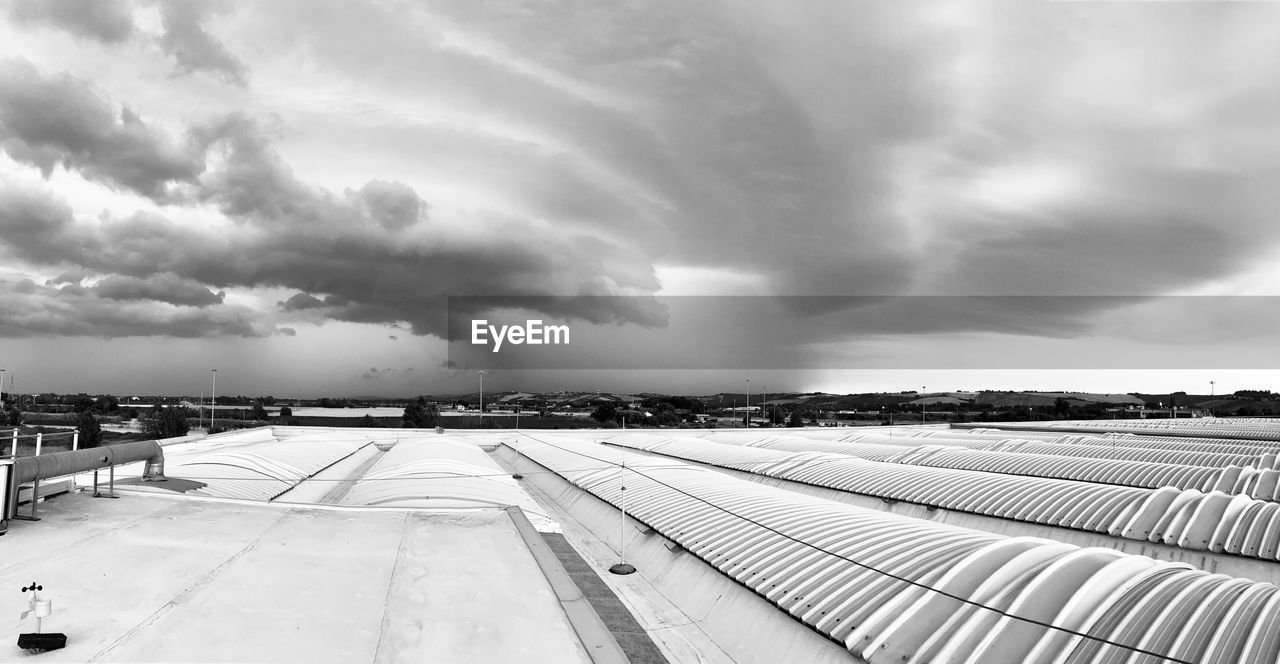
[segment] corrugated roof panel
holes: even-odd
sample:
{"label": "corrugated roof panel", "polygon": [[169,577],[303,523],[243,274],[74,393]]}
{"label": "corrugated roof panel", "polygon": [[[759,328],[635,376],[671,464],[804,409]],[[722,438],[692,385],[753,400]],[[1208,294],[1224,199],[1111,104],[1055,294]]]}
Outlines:
{"label": "corrugated roof panel", "polygon": [[[1006,616],[976,616],[981,622],[972,626],[971,631],[981,639],[968,638],[952,647],[953,657],[960,656],[964,662],[975,664],[993,661],[1024,662],[1037,643],[1052,630],[1036,622],[1057,625],[1073,631],[1078,624],[1075,613],[1088,610],[1100,600],[1111,586],[1134,574],[1133,566],[1124,561],[1128,556],[1112,549],[1084,548],[1063,555],[1039,572],[1006,611],[1021,620]],[[939,656],[945,657],[948,651],[944,649]],[[1126,576],[1118,578],[1117,570]]]}
{"label": "corrugated roof panel", "polygon": [[975,608],[952,597],[966,597],[979,602],[991,603],[995,589],[1016,589],[1026,584],[1017,582],[1018,577],[1029,576],[1028,570],[1038,569],[1067,550],[1066,545],[1060,550],[1045,545],[1043,540],[1028,538],[1007,538],[990,544],[971,553],[968,558],[959,562],[933,585],[948,596],[913,587],[903,594],[914,599],[889,622],[883,623],[878,631],[873,628],[856,630],[845,643],[850,650],[865,657],[882,655],[889,661],[903,661],[915,654],[918,661],[926,661],[923,655],[931,651],[927,644],[939,639],[941,635],[953,633],[963,616]]}
{"label": "corrugated roof panel", "polygon": [[1254,553],[1257,557],[1270,559],[1276,557],[1278,548],[1280,548],[1280,520],[1272,520],[1266,527]]}
{"label": "corrugated roof panel", "polygon": [[[1137,556],[1123,556],[1110,562],[1097,573],[1090,576],[1073,597],[1050,622],[1080,633],[1088,633],[1099,614],[1099,608],[1117,600],[1127,586],[1157,568],[1161,564],[1156,561]],[[1078,638],[1066,631],[1044,630],[1043,635],[1025,656],[1029,660],[1043,660],[1055,657]]]}
{"label": "corrugated roof panel", "polygon": [[1212,642],[1214,636],[1222,627],[1223,620],[1237,602],[1254,584],[1244,580],[1233,579],[1226,583],[1216,584],[1199,600],[1200,605],[1185,622],[1181,629],[1174,634],[1174,640],[1168,650],[1171,655],[1189,661],[1202,661]]}
{"label": "corrugated roof panel", "polygon": [[1247,507],[1236,519],[1227,535],[1222,541],[1222,550],[1228,553],[1240,553],[1249,533],[1258,522],[1266,504],[1255,502]]}
{"label": "corrugated roof panel", "polygon": [[1243,418],[1231,418],[1227,420],[1214,418],[1155,420],[1081,420],[1046,422],[1002,422],[997,425],[1001,431],[1038,431],[1053,432],[1060,429],[1069,429],[1074,433],[1086,433],[1098,435],[1117,434],[1139,434],[1143,437],[1164,438],[1171,442],[1180,439],[1207,440],[1234,442],[1236,438],[1250,439],[1258,443],[1275,441],[1280,443],[1280,428],[1273,419],[1261,418],[1250,421]]}
{"label": "corrugated roof panel", "polygon": [[[1022,661],[1033,652],[1046,652],[1042,660],[1097,661],[1110,646],[1067,633],[1070,652],[1041,648],[1045,637],[1061,643],[1062,633],[1000,614],[1001,609],[1021,618],[1037,617],[1063,629],[1093,620],[1089,633],[1131,646],[1148,641],[1161,647],[1183,648],[1157,620],[1189,623],[1197,642],[1186,647],[1208,651],[1217,634],[1251,625],[1256,636],[1260,626],[1275,627],[1280,607],[1256,598],[1276,588],[1102,549],[1084,549],[1043,540],[1017,540],[854,507],[739,480],[709,470],[636,458],[614,448],[559,439],[545,442],[520,441],[510,444],[518,451],[609,503],[619,504],[619,471],[582,470],[585,457],[600,465],[627,462],[627,502],[629,513],[755,591],[789,603],[777,605],[821,632],[868,656],[899,647],[919,661],[941,661],[946,652],[975,662],[984,648],[1008,661]],[[1275,661],[1271,642],[1251,636],[1250,654],[1242,662]],[[913,585],[953,588],[960,603]],[[890,603],[910,612],[892,620],[880,609]],[[830,569],[815,588],[812,573],[824,564]],[[909,605],[894,600],[924,592]],[[980,602],[997,612],[965,603]],[[1127,659],[1134,651],[1117,649]],[[935,628],[922,633],[918,624]]]}
{"label": "corrugated roof panel", "polygon": [[1242,662],[1265,661],[1280,661],[1280,594],[1273,591],[1258,611],[1260,619],[1249,624],[1248,635],[1238,661]]}
{"label": "corrugated roof panel", "polygon": [[1221,472],[1218,468],[1186,466],[1137,461],[1122,461],[1077,457],[1018,453],[941,447],[921,449],[922,456],[917,457],[901,454],[887,454],[881,445],[866,450],[859,444],[832,443],[821,441],[812,441],[807,443],[789,443],[768,448],[792,451],[814,450],[848,455],[869,460],[883,460],[909,464],[1057,478],[1153,488],[1161,486],[1178,486],[1182,488],[1201,488],[1209,479],[1216,480]]}
{"label": "corrugated roof panel", "polygon": [[1096,446],[1027,441],[1011,451],[1027,454],[1046,454],[1064,456],[1151,462],[1156,463],[1220,468],[1235,465],[1245,465],[1256,461],[1258,454],[1240,454],[1206,451],[1193,451],[1164,449]]}
{"label": "corrugated roof panel", "polygon": [[[900,465],[826,454],[795,453],[763,448],[746,448],[709,442],[704,439],[664,437],[656,442],[651,438],[628,436],[620,447],[639,445],[648,452],[871,496],[1036,523],[1120,536],[1130,539],[1158,541],[1194,550],[1223,549],[1239,518],[1256,519],[1263,504],[1247,497],[1169,488],[1153,490],[1026,476],[1012,476],[976,471]],[[607,445],[619,444],[609,438]]]}
{"label": "corrugated roof panel", "polygon": [[1247,661],[1242,654],[1248,642],[1249,633],[1255,625],[1240,618],[1257,613],[1266,615],[1267,611],[1262,608],[1265,603],[1277,595],[1273,590],[1255,585],[1245,588],[1230,607],[1226,608],[1218,628],[1213,634],[1199,660],[1205,662],[1226,662]]}
{"label": "corrugated roof panel", "polygon": [[[1136,448],[1171,451],[1206,452],[1219,454],[1258,455],[1269,452],[1280,451],[1280,442],[1273,441],[1201,438],[1124,434],[1120,435],[1090,434],[1063,435],[1050,432],[1020,430],[1016,431],[983,432],[961,429],[920,431],[917,437],[937,440],[943,444],[980,447],[983,443],[998,444],[1009,441],[1033,442],[1043,444],[1103,447]],[[834,440],[848,440],[848,438],[837,438]]]}
{"label": "corrugated roof panel", "polygon": [[[1128,644],[1137,639],[1154,618],[1154,612],[1168,601],[1166,596],[1170,589],[1185,583],[1187,566],[1164,562],[1130,579],[1124,591],[1097,605],[1083,633],[1107,635],[1110,641]],[[1105,661],[1127,662],[1134,653],[1130,650],[1079,636],[1072,636],[1061,646],[1060,655],[1052,660],[1082,664]],[[1257,618],[1251,614],[1250,621]]]}

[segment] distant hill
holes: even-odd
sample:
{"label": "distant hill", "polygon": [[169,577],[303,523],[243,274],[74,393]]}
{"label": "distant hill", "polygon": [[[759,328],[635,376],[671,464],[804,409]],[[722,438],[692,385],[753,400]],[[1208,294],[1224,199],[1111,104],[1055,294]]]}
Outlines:
{"label": "distant hill", "polygon": [[1124,394],[1096,394],[1072,392],[982,392],[976,401],[977,404],[989,404],[996,408],[1036,406],[1051,406],[1060,398],[1067,399],[1071,404],[1076,406],[1096,403],[1105,405],[1138,406],[1145,403],[1140,397]]}
{"label": "distant hill", "polygon": [[[1061,391],[956,391],[837,394],[817,392],[753,392],[749,395],[751,404],[759,406],[764,400],[787,411],[798,408],[807,411],[851,411],[910,410],[939,405],[944,410],[998,411],[1053,408],[1059,399],[1065,399],[1071,408],[1128,407],[1166,408],[1171,405],[1187,408],[1214,410],[1221,414],[1235,414],[1241,410],[1273,410],[1280,413],[1280,402],[1274,401],[1276,395],[1265,393],[1245,396],[1233,395],[1144,394],[1092,393]],[[708,409],[714,410],[743,404],[748,398],[746,392],[724,392],[701,395],[680,395],[649,393],[618,393],[592,390],[537,393],[518,391],[485,391],[485,403],[520,403],[527,407],[569,408],[573,409],[590,408],[605,402],[621,405],[652,399],[672,398],[679,396],[701,400]],[[473,404],[479,401],[479,391],[460,394],[425,395],[427,400],[442,403],[464,402]],[[389,405],[409,400],[359,396],[350,400]]]}
{"label": "distant hill", "polygon": [[[787,406],[801,406],[807,409],[822,410],[848,410],[871,411],[905,406],[934,405],[962,406],[969,403],[976,408],[984,405],[996,409],[1024,407],[1052,407],[1060,397],[1066,399],[1073,406],[1096,404],[1119,406],[1139,406],[1145,402],[1141,397],[1125,394],[1062,392],[1010,392],[992,391],[970,392],[919,392],[843,394],[815,393],[789,393],[767,394],[768,403]],[[733,403],[742,404],[747,397],[745,393],[721,393],[697,397],[712,406],[722,404],[727,407]],[[764,395],[753,393],[751,398],[753,405],[760,402]]]}

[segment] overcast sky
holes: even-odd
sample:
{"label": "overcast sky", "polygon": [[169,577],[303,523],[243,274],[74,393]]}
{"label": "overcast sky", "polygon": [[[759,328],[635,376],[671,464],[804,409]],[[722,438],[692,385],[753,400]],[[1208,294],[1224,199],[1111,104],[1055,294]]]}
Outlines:
{"label": "overcast sky", "polygon": [[[20,390],[198,394],[218,367],[220,394],[399,395],[475,390],[475,373],[447,365],[443,312],[448,295],[616,295],[1280,295],[1280,2],[1222,2],[599,2],[278,0],[248,3],[183,0],[8,0],[0,17],[0,363]],[[856,314],[791,308],[783,325],[753,321],[769,344],[795,344],[796,366],[677,371],[494,371],[485,389],[661,390],[699,392],[741,389],[744,378],[790,390],[1023,389],[1190,391],[1278,388],[1275,357],[1250,368],[1249,354],[1276,349],[1271,313],[1238,303],[1208,305],[1199,317],[1064,297],[1046,311],[1000,310],[980,319],[953,310],[852,324]],[[605,315],[567,303],[549,315],[583,326],[604,321],[637,357],[677,349],[685,325],[624,307]],[[1066,371],[1080,364],[1032,362],[1034,358],[1145,354],[1171,358],[1110,371]]]}

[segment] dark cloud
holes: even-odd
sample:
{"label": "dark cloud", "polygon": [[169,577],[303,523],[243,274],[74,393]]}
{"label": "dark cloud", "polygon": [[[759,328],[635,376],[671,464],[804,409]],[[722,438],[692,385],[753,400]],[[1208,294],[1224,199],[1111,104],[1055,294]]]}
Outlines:
{"label": "dark cloud", "polygon": [[[750,326],[758,328],[756,336],[769,343],[786,345],[788,339],[797,344],[856,338],[984,332],[1054,338],[1071,338],[1088,332],[1094,326],[1094,314],[1141,305],[1153,298],[1141,296],[1082,295],[1077,296],[931,296],[851,297],[853,298],[813,296],[746,298],[750,305],[720,304],[725,298],[707,298],[703,308],[712,312],[723,308],[722,317],[751,321]],[[735,310],[749,305],[753,312],[744,316]]]}
{"label": "dark cloud", "polygon": [[70,271],[64,272],[49,280],[47,280],[46,285],[57,285],[74,283],[78,283],[91,276],[86,270],[80,269],[76,269]]}
{"label": "dark cloud", "polygon": [[181,306],[203,307],[218,304],[223,301],[223,294],[211,292],[208,288],[200,284],[170,273],[162,273],[143,278],[114,275],[107,277],[96,284],[92,289],[99,297],[115,300],[149,300],[168,303]]}
{"label": "dark cloud", "polygon": [[64,297],[75,296],[88,296],[92,291],[88,288],[79,284],[68,284],[57,288],[56,295]]}
{"label": "dark cloud", "polygon": [[953,277],[971,292],[993,294],[1049,293],[1056,292],[1097,294],[1153,293],[1199,283],[1205,279],[1223,276],[1261,249],[1249,245],[1247,239],[1191,221],[1160,218],[1115,229],[1100,219],[1085,219],[1076,224],[1034,229],[1013,229],[993,234],[986,242],[965,247],[957,254]]}
{"label": "dark cloud", "polygon": [[389,339],[394,341],[398,340],[398,337],[395,335],[388,335],[388,337]]}
{"label": "dark cloud", "polygon": [[278,302],[276,306],[285,311],[299,311],[303,310],[324,308],[326,306],[324,302],[318,298],[305,293],[297,293],[284,301]]}
{"label": "dark cloud", "polygon": [[[430,3],[455,28],[499,46],[465,58],[466,44],[434,60],[466,75],[432,77],[434,87],[459,104],[491,105],[572,146],[576,158],[601,164],[656,202],[642,215],[608,216],[644,224],[647,238],[666,243],[661,259],[677,265],[715,266],[760,273],[771,292],[794,294],[894,294],[991,291],[992,278],[1019,292],[1088,293],[1118,281],[1148,295],[1232,273],[1278,243],[1260,220],[1271,206],[1260,200],[1276,187],[1280,65],[1277,6],[1260,3],[1008,3],[982,0],[955,6],[825,2],[800,5],[701,3],[696,7],[656,0],[583,15],[568,4],[521,12],[502,2]],[[1256,241],[1246,248],[1233,237],[1220,239],[1177,276],[1155,242],[1101,272],[1074,268],[1077,254],[1098,246],[1125,247],[1156,232],[1152,209],[1181,211],[1163,229],[1199,238],[1231,226],[1247,228]],[[563,163],[541,178],[548,200],[583,201],[586,209],[613,211],[583,196]],[[1219,197],[1185,184],[1225,172],[1254,182]],[[1027,177],[1038,169],[1084,180],[1041,196]],[[378,38],[425,56],[438,42],[409,45],[411,30],[388,27]],[[336,68],[370,69],[379,58],[374,50],[355,48],[356,58]],[[639,132],[631,105],[609,105],[609,96],[645,99]],[[541,152],[529,148],[504,162],[525,171]],[[1047,210],[1065,201],[1088,202],[1088,211]],[[992,182],[992,196],[974,196]],[[1003,246],[988,254],[988,238]],[[1049,238],[1066,240],[1058,252]]]}
{"label": "dark cloud", "polygon": [[[449,166],[476,180],[495,183],[499,194],[564,225],[590,224],[598,237],[626,237],[627,249],[654,260],[767,272],[774,292],[900,292],[912,285],[912,256],[898,219],[894,163],[902,158],[898,146],[927,138],[947,112],[932,86],[936,61],[915,54],[929,49],[896,36],[914,27],[887,4],[760,11],[765,17],[708,2],[691,9],[684,4],[660,1],[617,6],[585,16],[569,6],[546,6],[518,12],[501,3],[433,3],[431,9],[480,44],[472,53],[468,39],[442,46],[385,12],[371,12],[383,49],[391,45],[428,69],[434,89],[412,88],[410,94],[447,98],[454,107],[538,128],[525,144],[465,135],[456,150],[445,150]],[[329,26],[308,24],[301,34],[336,44],[318,54],[353,77],[378,68],[379,51],[335,22]],[[374,76],[373,84],[396,85],[390,78]],[[918,35],[926,44],[938,37],[923,30]]]}
{"label": "dark cloud", "polygon": [[358,196],[365,204],[372,219],[389,230],[399,230],[412,225],[423,218],[427,206],[411,187],[397,182],[372,181],[362,186]]}
{"label": "dark cloud", "polygon": [[221,305],[201,307],[178,306],[158,301],[119,301],[99,296],[94,289],[72,284],[59,287],[13,284],[0,281],[0,337],[15,338],[38,336],[77,336],[107,338],[139,336],[163,336],[185,338],[212,336],[260,337],[269,335],[271,329],[260,324],[256,312],[240,306]]}
{"label": "dark cloud", "polygon": [[[277,306],[286,313],[320,315],[333,320],[398,325],[403,322],[412,333],[444,335],[446,296],[460,292],[535,295],[558,292],[604,295],[626,288],[656,288],[652,267],[646,260],[609,241],[577,233],[529,233],[524,219],[485,216],[486,233],[464,238],[431,227],[421,214],[425,206],[413,190],[399,183],[377,182],[338,194],[302,183],[271,146],[268,132],[258,123],[239,114],[195,128],[191,133],[193,143],[208,146],[215,165],[186,190],[195,198],[210,203],[239,226],[235,233],[219,233],[179,225],[157,214],[143,211],[122,219],[105,217],[72,230],[69,211],[47,195],[13,188],[0,193],[0,212],[13,208],[0,221],[16,231],[0,241],[29,260],[50,265],[74,264],[97,273],[144,279],[168,273],[195,284],[221,288],[285,287],[300,291]],[[610,323],[632,321],[651,323],[651,312],[644,307],[621,310],[607,300],[564,298],[550,303],[548,313]]]}
{"label": "dark cloud", "polygon": [[275,329],[275,334],[284,336],[288,336],[292,337],[297,335],[296,329],[288,327],[280,327]]}
{"label": "dark cloud", "polygon": [[[43,194],[0,195],[0,249],[40,265],[142,279],[166,273],[208,288],[280,288],[293,293],[272,316],[399,325],[415,334],[442,334],[446,296],[464,294],[518,296],[644,294],[658,289],[654,264],[747,274],[769,294],[1153,294],[1225,278],[1262,261],[1280,242],[1271,219],[1277,190],[1280,53],[1273,6],[1221,7],[1222,3],[968,3],[958,6],[825,2],[804,6],[654,1],[581,11],[573,5],[514,6],[507,2],[429,2],[413,6],[280,1],[228,19],[244,29],[235,40],[333,83],[311,98],[291,90],[275,98],[241,89],[247,107],[325,121],[286,131],[247,114],[191,120],[182,144],[166,139],[156,126],[100,100],[81,82],[14,71],[0,114],[5,151],[47,171],[59,162],[100,181],[219,213],[235,228],[197,223],[181,209],[76,223],[65,205]],[[981,312],[991,324],[942,305],[923,318],[914,307],[816,309],[794,302],[780,311],[807,324],[805,339],[837,339],[843,334],[1002,329],[1029,334],[1078,334],[1104,306],[1083,299],[1028,319],[1014,306]],[[243,82],[246,67],[206,30],[219,6],[161,3],[166,45],[182,68]],[[584,299],[547,300],[538,312],[600,323],[666,324],[666,311],[651,302],[589,302]],[[293,172],[320,157],[330,189],[315,186]],[[421,161],[400,183],[394,157]],[[57,131],[43,131],[34,110],[46,108]],[[469,192],[464,204],[447,200],[449,187]],[[357,166],[332,166],[350,156],[368,160]],[[23,101],[28,86],[43,103]]]}
{"label": "dark cloud", "polygon": [[[157,43],[163,51],[173,58],[179,73],[203,72],[225,82],[240,86],[246,85],[248,72],[245,63],[229,51],[224,43],[209,33],[204,24],[210,16],[226,12],[228,3],[208,0],[148,0],[159,7],[163,27]],[[55,27],[76,35],[109,44],[123,43],[138,32],[133,21],[132,9],[128,0],[12,0],[9,16],[18,25],[41,25]]]}
{"label": "dark cloud", "polygon": [[109,44],[123,42],[135,32],[129,0],[11,0],[10,15],[14,22],[21,25],[45,25],[57,27],[80,37],[85,37]]}
{"label": "dark cloud", "polygon": [[225,3],[196,0],[159,0],[163,30],[159,44],[176,61],[178,70],[183,73],[200,72],[209,74],[225,82],[242,86],[246,84],[247,70],[244,62],[231,53],[222,42],[210,34],[202,25],[207,16],[225,9]]}
{"label": "dark cloud", "polygon": [[[59,262],[68,248],[63,241],[64,235],[73,221],[72,211],[68,205],[50,192],[16,187],[0,188],[0,248],[12,258],[20,258],[32,262]],[[72,273],[58,277],[57,281],[79,281],[80,277]]]}
{"label": "dark cloud", "polygon": [[[196,131],[219,156],[219,166],[201,176],[199,195],[246,228],[232,237],[224,260],[182,260],[190,277],[222,286],[283,286],[301,289],[308,297],[292,296],[284,308],[300,310],[325,306],[325,316],[343,321],[392,324],[406,322],[415,334],[444,334],[444,297],[458,292],[538,295],[562,290],[574,294],[611,294],[622,288],[656,288],[652,267],[646,260],[609,241],[577,233],[529,233],[525,220],[485,217],[486,232],[479,238],[454,238],[447,229],[432,229],[421,214],[425,206],[413,190],[398,183],[376,182],[340,195],[302,183],[272,147],[263,126],[243,116],[233,116]],[[630,313],[577,311],[581,301],[565,300],[558,314],[629,319]]]}
{"label": "dark cloud", "polygon": [[47,177],[55,166],[78,170],[88,178],[154,198],[165,198],[168,183],[191,182],[204,169],[203,156],[196,147],[179,145],[127,109],[117,110],[95,92],[89,84],[69,75],[45,76],[24,60],[10,60],[0,64],[0,148],[15,160],[38,167]]}
{"label": "dark cloud", "polygon": [[259,218],[290,218],[311,213],[306,207],[325,202],[318,195],[296,179],[291,169],[271,147],[268,130],[244,114],[234,114],[195,128],[193,132],[203,143],[210,145],[212,153],[222,160],[222,167],[203,176],[200,197],[217,204],[223,213],[236,218],[243,218],[253,215]]}

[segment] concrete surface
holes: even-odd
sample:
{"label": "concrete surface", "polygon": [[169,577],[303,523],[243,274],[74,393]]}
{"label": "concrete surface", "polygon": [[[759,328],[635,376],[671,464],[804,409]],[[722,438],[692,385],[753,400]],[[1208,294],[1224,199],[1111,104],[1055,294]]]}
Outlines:
{"label": "concrete surface", "polygon": [[[0,541],[0,621],[14,637],[0,644],[0,661],[426,662],[589,662],[549,586],[506,513],[498,510],[457,514],[255,504],[133,493],[112,501],[77,493],[43,502],[40,522],[16,522]],[[16,634],[34,629],[34,620],[17,621],[27,602],[19,587],[39,581],[55,608],[44,629],[66,633],[69,645],[63,650],[33,656],[16,647]]]}
{"label": "concrete surface", "polygon": [[622,649],[631,664],[667,664],[667,659],[631,613],[591,566],[586,563],[561,533],[542,533],[541,537],[555,554],[560,563],[576,585],[587,599]]}

